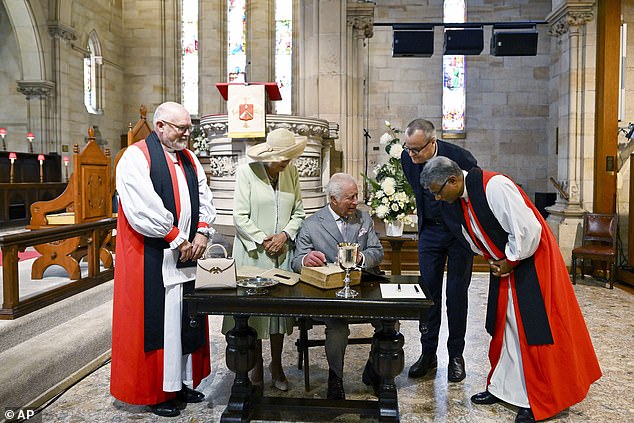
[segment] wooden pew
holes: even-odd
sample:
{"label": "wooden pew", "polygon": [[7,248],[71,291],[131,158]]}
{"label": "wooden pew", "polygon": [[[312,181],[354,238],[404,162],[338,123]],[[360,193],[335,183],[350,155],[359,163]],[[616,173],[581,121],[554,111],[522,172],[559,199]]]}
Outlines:
{"label": "wooden pew", "polygon": [[[89,138],[88,143],[80,150],[77,144],[74,145],[73,168],[66,190],[57,198],[47,201],[34,202],[31,206],[31,221],[27,228],[34,230],[53,227],[58,225],[86,223],[112,217],[111,159],[109,149],[104,153],[96,142],[92,126],[88,132]],[[42,255],[33,262],[31,275],[32,279],[42,279],[44,271],[52,265],[59,265],[66,270],[70,279],[77,280],[81,276],[79,262],[87,253],[86,246],[87,242],[81,237],[75,237],[33,246]],[[113,267],[112,253],[100,242],[99,257],[105,268]],[[109,234],[103,234],[104,243]]]}

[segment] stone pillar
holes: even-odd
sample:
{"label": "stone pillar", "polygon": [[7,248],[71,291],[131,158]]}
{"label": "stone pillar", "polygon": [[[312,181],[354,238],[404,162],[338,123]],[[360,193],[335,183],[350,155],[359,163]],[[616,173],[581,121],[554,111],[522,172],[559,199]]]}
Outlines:
{"label": "stone pillar", "polygon": [[346,135],[342,144],[343,156],[343,171],[353,176],[357,181],[361,197],[364,184],[361,175],[365,168],[366,154],[364,150],[364,139],[363,135],[365,108],[368,106],[364,103],[367,77],[366,39],[373,37],[374,3],[355,3],[347,3],[347,48],[348,54],[346,62],[346,114],[348,121],[346,129]]}
{"label": "stone pillar", "polygon": [[70,133],[68,129],[63,128],[64,122],[62,111],[69,109],[69,99],[59,94],[67,89],[68,71],[64,72],[62,69],[62,56],[68,57],[69,52],[64,50],[69,44],[77,39],[77,33],[73,28],[58,21],[51,21],[48,25],[49,34],[52,40],[51,47],[51,74],[55,83],[55,89],[54,94],[49,102],[50,106],[49,114],[50,118],[50,129],[48,133],[49,139],[49,151],[54,151],[61,152],[62,137],[62,133]]}
{"label": "stone pillar", "polygon": [[226,113],[226,102],[215,87],[215,83],[227,82],[227,53],[226,22],[227,6],[226,1],[219,0],[199,1],[199,8],[199,112],[200,116],[210,113]]}
{"label": "stone pillar", "polygon": [[586,93],[594,92],[593,64],[584,61],[586,57],[592,53],[588,40],[586,23],[593,19],[594,1],[569,0],[562,3],[546,18],[550,25],[550,34],[556,37],[559,47],[559,69],[553,69],[553,74],[559,83],[559,90],[557,125],[559,129],[558,180],[561,190],[555,205],[547,208],[549,212],[548,222],[558,241],[564,259],[569,266],[572,251],[579,238],[581,227],[581,218],[586,208],[591,207],[592,201],[594,125],[594,98]]}
{"label": "stone pillar", "polygon": [[[21,80],[17,82],[17,90],[26,96],[27,104],[27,122],[28,126],[27,131],[33,132],[36,137],[36,141],[33,146],[33,153],[45,153],[57,150],[51,148],[47,143],[49,139],[49,115],[50,105],[48,100],[53,95],[55,88],[54,82],[44,80],[36,81],[27,81]],[[38,99],[40,100],[32,110],[31,99]],[[35,110],[37,118],[31,116]]]}
{"label": "stone pillar", "polygon": [[[299,24],[300,30],[298,42],[299,64],[301,71],[299,86],[302,97],[298,99],[298,115],[314,117],[338,123],[342,134],[341,138],[335,142],[335,149],[343,153],[341,168],[362,183],[359,173],[363,170],[364,156],[363,146],[364,84],[367,68],[364,39],[372,36],[372,29],[375,4],[363,2],[348,2],[329,0],[307,0],[300,2]],[[330,169],[336,169],[336,162]]]}

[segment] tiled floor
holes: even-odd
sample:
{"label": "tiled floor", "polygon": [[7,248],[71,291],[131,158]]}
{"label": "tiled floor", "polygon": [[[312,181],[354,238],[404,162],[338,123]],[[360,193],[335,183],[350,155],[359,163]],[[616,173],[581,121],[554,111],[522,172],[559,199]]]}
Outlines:
{"label": "tiled floor", "polygon": [[[447,336],[445,324],[441,333],[441,346],[438,352],[439,366],[435,375],[421,380],[407,378],[407,370],[421,353],[416,322],[402,322],[401,330],[405,336],[405,369],[397,379],[401,422],[512,422],[517,411],[506,405],[475,406],[468,400],[471,395],[483,389],[489,368],[487,354],[489,337],[484,330],[484,316],[487,285],[487,275],[475,274],[471,284],[468,333],[465,355],[468,377],[461,383],[448,383],[446,375],[447,356],[444,344]],[[634,422],[634,403],[631,396],[634,391],[634,296],[618,288],[610,290],[592,283],[586,277],[586,284],[576,284],[575,290],[586,319],[604,375],[591,388],[585,400],[549,420],[555,422]],[[126,405],[114,400],[108,390],[110,368],[107,364],[75,385],[42,412],[44,422],[115,422],[128,421],[217,422],[227,403],[233,376],[224,363],[224,338],[220,334],[221,318],[213,316],[210,320],[211,334],[212,373],[199,387],[207,396],[207,401],[200,404],[191,404],[176,418],[160,418],[145,411],[143,407]],[[292,387],[288,393],[272,392],[272,388],[265,385],[265,395],[325,397],[327,369],[323,348],[311,348],[311,392],[304,392],[302,374],[296,367],[295,332],[286,341],[284,352],[285,371]],[[351,346],[347,349],[344,382],[347,398],[368,399],[373,398],[371,390],[361,383],[360,376],[367,357],[368,345]],[[344,415],[326,421],[355,422],[360,420],[358,416]],[[370,335],[371,327],[355,325],[352,334]],[[306,414],[306,421],[319,421],[325,418]],[[265,371],[265,384],[270,377]]]}

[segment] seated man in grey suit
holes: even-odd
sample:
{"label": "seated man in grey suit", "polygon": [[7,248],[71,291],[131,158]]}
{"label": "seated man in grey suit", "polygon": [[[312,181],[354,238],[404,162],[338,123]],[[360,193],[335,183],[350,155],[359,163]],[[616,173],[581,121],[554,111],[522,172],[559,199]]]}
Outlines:
{"label": "seated man in grey suit", "polygon": [[[305,220],[296,237],[296,247],[291,266],[295,272],[301,272],[302,265],[309,267],[323,266],[327,262],[332,263],[336,261],[338,248],[337,244],[343,242],[359,242],[360,250],[357,259],[358,266],[372,272],[376,272],[384,254],[382,246],[375,232],[372,219],[368,213],[357,210],[358,192],[356,182],[349,174],[337,173],[332,176],[326,188],[326,194],[329,204]],[[325,349],[329,367],[329,373],[327,399],[346,399],[343,387],[343,370],[344,356],[350,331],[346,319],[331,318],[322,320],[326,325]],[[378,384],[378,377],[374,372],[372,367],[369,363],[364,371],[363,383],[374,385],[375,391]]]}

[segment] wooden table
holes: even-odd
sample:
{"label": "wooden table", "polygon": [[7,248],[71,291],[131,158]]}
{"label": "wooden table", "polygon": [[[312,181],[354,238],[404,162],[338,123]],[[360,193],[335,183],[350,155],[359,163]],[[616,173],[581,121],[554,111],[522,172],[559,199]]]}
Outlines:
{"label": "wooden table", "polygon": [[[397,390],[394,379],[404,369],[403,335],[396,330],[395,326],[398,320],[427,320],[427,313],[433,302],[427,299],[400,298],[396,299],[382,299],[379,280],[365,281],[354,287],[361,294],[353,299],[342,299],[335,296],[337,289],[323,290],[301,282],[294,286],[278,285],[270,288],[267,295],[247,295],[245,290],[241,288],[230,290],[199,290],[183,297],[190,316],[205,315],[234,315],[235,327],[227,333],[226,364],[236,374],[228,404],[221,418],[221,422],[246,422],[252,419],[271,419],[280,418],[280,410],[284,411],[284,419],[288,420],[287,414],[296,412],[298,417],[309,413],[317,413],[321,416],[351,413],[376,417],[382,422],[399,422]],[[248,325],[248,317],[253,316],[282,316],[301,317],[382,319],[382,330],[374,334],[371,352],[375,369],[382,379],[378,401],[364,400],[332,400],[313,398],[264,397],[262,392],[250,383],[248,373],[255,365],[255,351],[256,331]],[[395,276],[382,282],[417,283],[418,276]]]}

